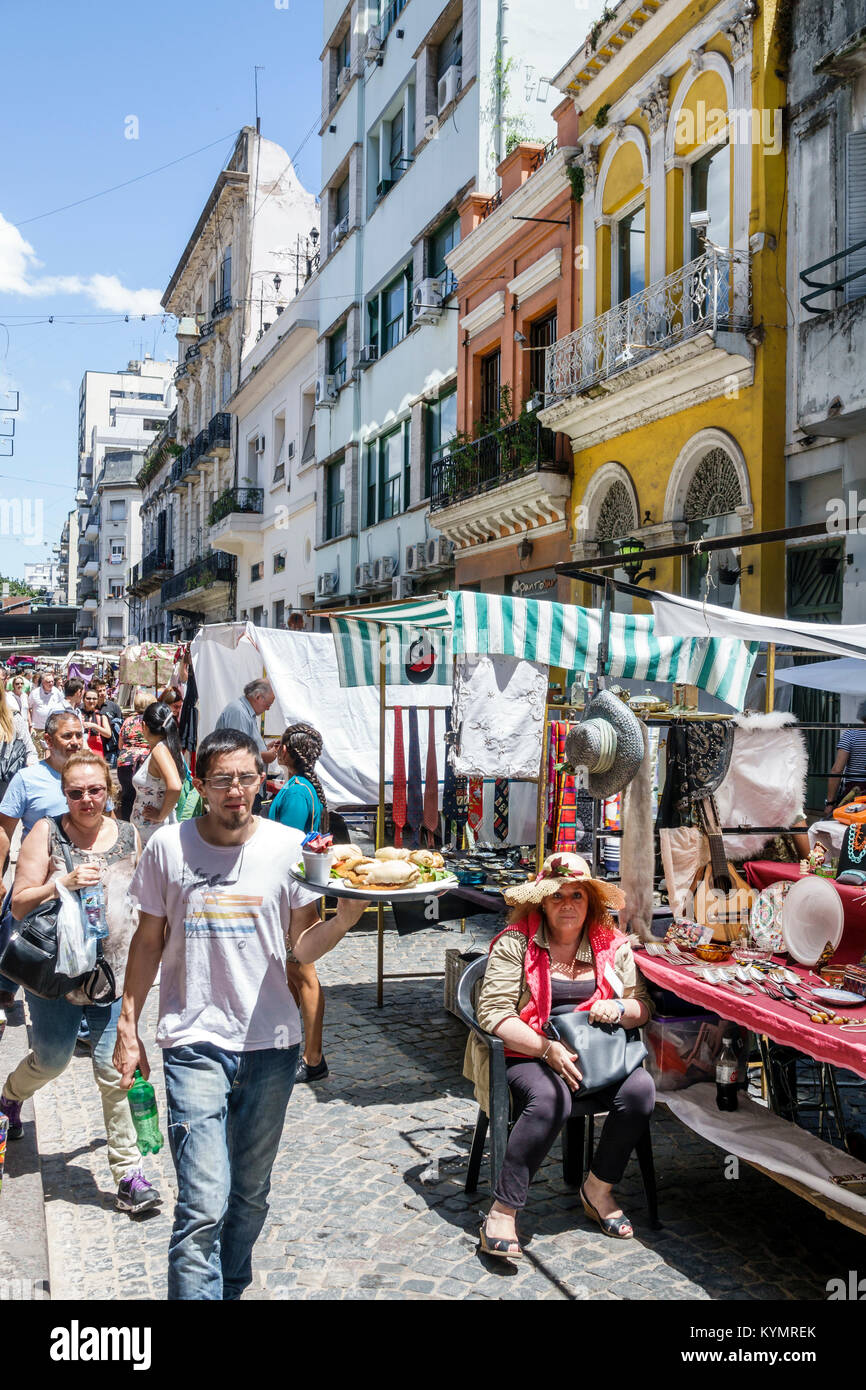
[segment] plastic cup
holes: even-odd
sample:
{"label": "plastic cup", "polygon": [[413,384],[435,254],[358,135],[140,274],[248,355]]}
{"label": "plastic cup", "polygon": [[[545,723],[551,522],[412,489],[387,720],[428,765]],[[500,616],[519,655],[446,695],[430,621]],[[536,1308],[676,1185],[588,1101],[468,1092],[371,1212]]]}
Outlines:
{"label": "plastic cup", "polygon": [[306,878],[309,883],[319,885],[325,885],[329,882],[330,872],[334,858],[333,849],[325,853],[320,853],[302,850]]}

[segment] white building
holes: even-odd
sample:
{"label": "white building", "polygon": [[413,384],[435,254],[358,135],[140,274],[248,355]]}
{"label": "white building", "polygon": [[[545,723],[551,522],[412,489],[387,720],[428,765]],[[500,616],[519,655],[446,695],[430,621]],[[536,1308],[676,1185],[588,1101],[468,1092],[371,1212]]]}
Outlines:
{"label": "white building", "polygon": [[292,610],[311,608],[315,592],[316,489],[315,398],[317,324],[316,279],[312,278],[242,361],[242,382],[227,404],[237,423],[239,486],[222,495],[215,507],[209,543],[216,549],[237,556],[237,614],[259,625],[283,628]]}
{"label": "white building", "polygon": [[30,563],[24,565],[24,583],[31,588],[45,592],[50,603],[57,604],[66,602],[65,583],[61,582],[62,577],[60,563],[56,560]]}
{"label": "white building", "polygon": [[441,587],[449,565],[448,545],[425,547],[424,555],[435,562],[418,571],[418,543],[432,541],[428,506],[431,464],[456,430],[457,301],[445,258],[459,237],[458,205],[470,190],[495,192],[495,169],[514,139],[536,136],[546,143],[555,133],[551,112],[559,97],[545,81],[581,35],[582,14],[528,0],[376,0],[324,0],[321,229],[323,258],[318,279],[319,321],[316,442],[320,470],[317,534],[317,602],[326,606],[362,594],[389,597]]}
{"label": "white building", "polygon": [[169,626],[175,633],[189,634],[203,621],[216,621],[236,616],[236,551],[231,533],[220,527],[228,548],[219,546],[211,517],[229,517],[237,488],[250,487],[246,440],[238,457],[236,426],[226,405],[241,381],[242,361],[308,277],[316,250],[308,238],[312,229],[318,238],[316,198],[301,187],[286,151],[247,126],[240,133],[230,159],[218,178],[162,298],[164,307],[178,317],[177,441],[182,451],[171,466],[169,484],[154,507],[154,523],[172,536],[173,575],[161,584],[160,605],[172,615]]}
{"label": "white building", "polygon": [[135,480],[148,445],[162,427],[171,409],[173,362],[158,362],[146,356],[142,361],[130,361],[125,370],[117,373],[86,371],[82,380],[79,398],[78,557],[77,601],[79,609],[78,628],[82,646],[118,649],[127,641],[130,631],[126,592],[128,567],[140,559],[139,490]]}

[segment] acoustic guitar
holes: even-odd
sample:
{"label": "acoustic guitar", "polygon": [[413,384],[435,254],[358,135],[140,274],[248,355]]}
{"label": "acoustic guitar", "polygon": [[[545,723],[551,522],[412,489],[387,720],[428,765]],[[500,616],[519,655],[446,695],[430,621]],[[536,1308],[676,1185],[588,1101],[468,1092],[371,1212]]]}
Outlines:
{"label": "acoustic guitar", "polygon": [[699,871],[692,885],[694,908],[694,920],[701,925],[713,926],[713,940],[722,943],[731,942],[748,933],[755,893],[733,865],[726,859],[723,839],[714,805],[708,797],[700,803],[701,817],[709,846],[711,859],[710,864]]}

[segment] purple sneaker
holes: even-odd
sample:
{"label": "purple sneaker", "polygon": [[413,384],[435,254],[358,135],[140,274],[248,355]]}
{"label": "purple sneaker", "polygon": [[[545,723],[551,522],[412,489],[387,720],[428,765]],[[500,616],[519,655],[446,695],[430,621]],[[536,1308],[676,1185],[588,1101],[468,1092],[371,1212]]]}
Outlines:
{"label": "purple sneaker", "polygon": [[9,1123],[7,1136],[9,1140],[17,1140],[23,1138],[23,1125],[21,1121],[21,1109],[22,1103],[0,1096],[0,1112],[8,1117]]}
{"label": "purple sneaker", "polygon": [[156,1188],[148,1182],[140,1170],[134,1170],[119,1184],[115,1206],[116,1210],[125,1211],[132,1216],[149,1209],[162,1201],[161,1196]]}

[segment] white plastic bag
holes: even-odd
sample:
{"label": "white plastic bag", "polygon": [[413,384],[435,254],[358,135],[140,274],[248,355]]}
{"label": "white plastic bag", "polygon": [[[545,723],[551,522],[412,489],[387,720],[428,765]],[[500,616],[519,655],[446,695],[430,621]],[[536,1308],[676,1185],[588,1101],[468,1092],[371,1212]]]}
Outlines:
{"label": "white plastic bag", "polygon": [[56,883],[61,903],[57,919],[57,968],[61,974],[73,977],[92,971],[96,963],[96,938],[86,936],[78,897],[61,884]]}

